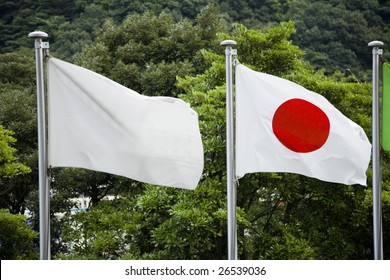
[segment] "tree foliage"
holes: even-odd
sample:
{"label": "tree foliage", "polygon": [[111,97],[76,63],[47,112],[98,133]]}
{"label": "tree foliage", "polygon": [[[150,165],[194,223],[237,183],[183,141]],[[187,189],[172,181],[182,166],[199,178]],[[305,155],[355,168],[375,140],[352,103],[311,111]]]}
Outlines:
{"label": "tree foliage", "polygon": [[4,129],[4,127],[0,125],[0,186],[2,186],[2,178],[11,178],[20,174],[26,173],[30,171],[28,167],[18,162],[15,156],[16,149],[12,148],[10,145],[16,141],[12,136],[12,132],[8,130]]}
{"label": "tree foliage", "polygon": [[[0,70],[2,74],[0,78],[0,125],[6,129],[2,134],[8,138],[7,143],[12,144],[12,153],[14,158],[18,158],[16,162],[20,162],[24,164],[19,176],[15,176],[4,178],[2,180],[0,200],[0,207],[8,209],[12,213],[17,214],[23,214],[25,210],[29,195],[37,186],[37,140],[36,117],[35,72],[33,59],[22,53],[18,53],[4,54],[0,55]],[[13,161],[8,158],[8,162]]]}
{"label": "tree foliage", "polygon": [[175,0],[165,1],[149,0],[145,1],[123,0],[67,0],[45,1],[19,1],[0,2],[0,30],[3,35],[0,39],[0,53],[16,51],[21,47],[31,47],[31,40],[26,37],[28,33],[37,29],[43,30],[49,33],[52,51],[57,57],[70,60],[72,56],[92,43],[95,38],[95,30],[101,27],[106,20],[110,19],[117,24],[122,22],[130,15],[152,11],[158,14],[164,12],[171,15],[176,22],[184,18],[194,20],[202,9],[209,4],[213,4],[219,9],[219,17],[224,19],[230,24],[238,22],[248,27],[265,30],[270,26],[277,26],[280,22],[293,20],[296,24],[297,33],[292,36],[294,43],[307,53],[305,58],[318,68],[324,68],[329,73],[339,70],[345,73],[352,73],[362,80],[370,80],[366,70],[370,68],[370,52],[366,45],[373,40],[382,40],[388,46],[390,4],[388,0],[344,0],[338,1],[298,0],[260,0],[256,1],[248,0],[193,0],[181,1]]}
{"label": "tree foliage", "polygon": [[38,234],[29,227],[25,222],[26,218],[24,215],[19,215],[11,214],[5,209],[0,209],[0,259],[5,260],[37,259],[38,257],[35,246],[35,242],[37,238]]}
{"label": "tree foliage", "polygon": [[199,50],[205,48],[215,48],[218,44],[215,38],[215,33],[222,30],[222,25],[215,16],[215,8],[211,6],[198,15],[194,25],[190,21],[185,19],[175,23],[171,15],[163,12],[158,16],[151,12],[147,12],[142,15],[137,14],[131,15],[118,26],[111,20],[105,22],[94,44],[87,48],[80,55],[76,56],[76,62],[85,67],[103,74],[120,83],[146,95],[169,96],[177,96],[175,85],[176,76],[183,76],[202,70]]}

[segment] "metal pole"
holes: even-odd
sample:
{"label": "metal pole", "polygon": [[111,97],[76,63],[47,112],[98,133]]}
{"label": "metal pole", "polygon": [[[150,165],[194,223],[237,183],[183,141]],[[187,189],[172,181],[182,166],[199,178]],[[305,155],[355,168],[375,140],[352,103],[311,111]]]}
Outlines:
{"label": "metal pole", "polygon": [[235,168],[234,164],[235,160],[234,145],[234,112],[233,85],[232,78],[233,74],[232,67],[232,56],[236,55],[236,51],[231,48],[237,44],[234,40],[227,40],[220,43],[225,47],[226,63],[226,128],[227,170],[227,201],[228,223],[228,260],[237,260],[237,230],[236,207],[236,201]]}
{"label": "metal pole", "polygon": [[29,34],[28,36],[35,39],[36,61],[37,98],[38,128],[38,149],[39,155],[38,159],[39,177],[39,213],[40,235],[40,260],[46,260],[50,259],[50,217],[49,208],[50,210],[49,201],[49,183],[47,159],[46,136],[46,120],[44,79],[43,60],[43,49],[48,49],[49,44],[46,42],[42,42],[42,38],[46,38],[49,36],[44,32],[36,31]]}
{"label": "metal pole", "polygon": [[383,251],[382,228],[382,212],[381,197],[382,193],[381,186],[380,151],[380,133],[379,129],[380,127],[379,118],[380,114],[379,101],[379,59],[383,52],[379,47],[384,45],[383,42],[377,41],[373,41],[368,44],[368,46],[373,47],[372,52],[373,59],[372,80],[372,147],[373,177],[372,181],[373,195],[373,226],[374,248],[374,260],[383,260]]}

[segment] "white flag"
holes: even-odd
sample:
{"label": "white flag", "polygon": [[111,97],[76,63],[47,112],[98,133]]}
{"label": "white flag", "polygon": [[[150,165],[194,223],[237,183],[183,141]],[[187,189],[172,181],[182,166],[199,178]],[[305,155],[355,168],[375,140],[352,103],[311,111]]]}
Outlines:
{"label": "white flag", "polygon": [[251,70],[240,63],[236,68],[236,176],[241,177],[247,173],[260,172],[287,172],[300,174],[326,181],[347,184],[357,184],[366,185],[366,172],[371,158],[371,145],[362,128],[345,116],[319,94],[310,91],[297,84],[281,78]]}
{"label": "white flag", "polygon": [[48,161],[50,167],[79,167],[123,176],[147,183],[166,186],[189,189],[195,189],[200,179],[203,169],[203,148],[198,123],[198,115],[190,108],[188,104],[179,99],[167,97],[153,97],[143,96],[101,75],[86,69],[51,57],[48,63]]}

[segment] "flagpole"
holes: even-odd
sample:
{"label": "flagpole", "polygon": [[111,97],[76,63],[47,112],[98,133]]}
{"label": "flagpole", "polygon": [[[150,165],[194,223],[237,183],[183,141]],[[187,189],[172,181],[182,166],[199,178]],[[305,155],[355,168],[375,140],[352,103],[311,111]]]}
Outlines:
{"label": "flagpole", "polygon": [[236,50],[231,48],[237,44],[234,40],[224,40],[220,45],[225,47],[226,63],[226,146],[227,156],[226,154],[227,162],[227,197],[228,231],[228,260],[237,260],[237,230],[236,207],[236,199],[235,171],[234,134],[234,113],[233,84],[232,56],[237,54]]}
{"label": "flagpole", "polygon": [[37,103],[38,125],[38,158],[39,180],[39,213],[40,235],[40,260],[50,260],[50,227],[49,184],[50,184],[48,174],[47,156],[46,137],[46,122],[44,77],[43,62],[43,49],[47,50],[49,47],[49,42],[43,42],[42,39],[47,38],[49,34],[39,31],[34,31],[29,34],[28,37],[35,39],[36,69],[37,93]]}
{"label": "flagpole", "polygon": [[372,181],[373,195],[373,224],[374,246],[374,260],[383,260],[383,255],[382,212],[382,201],[381,197],[382,193],[381,184],[380,151],[380,123],[379,119],[380,115],[379,100],[379,57],[383,54],[383,50],[378,47],[384,46],[383,42],[377,41],[373,41],[368,44],[368,46],[373,48],[372,53],[373,60],[372,69],[372,147],[373,177]]}

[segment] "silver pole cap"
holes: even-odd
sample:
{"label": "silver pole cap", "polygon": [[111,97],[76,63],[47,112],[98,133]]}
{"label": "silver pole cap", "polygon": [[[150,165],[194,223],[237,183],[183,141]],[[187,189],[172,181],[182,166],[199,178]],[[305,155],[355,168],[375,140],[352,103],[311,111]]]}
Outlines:
{"label": "silver pole cap", "polygon": [[40,39],[47,38],[48,36],[48,34],[44,32],[40,31],[36,31],[29,33],[28,37],[31,38]]}
{"label": "silver pole cap", "polygon": [[222,46],[228,47],[229,46],[233,46],[237,45],[237,42],[233,40],[227,40],[223,41],[219,44]]}
{"label": "silver pole cap", "polygon": [[368,46],[371,47],[379,47],[384,45],[385,44],[381,41],[373,41],[369,43]]}

